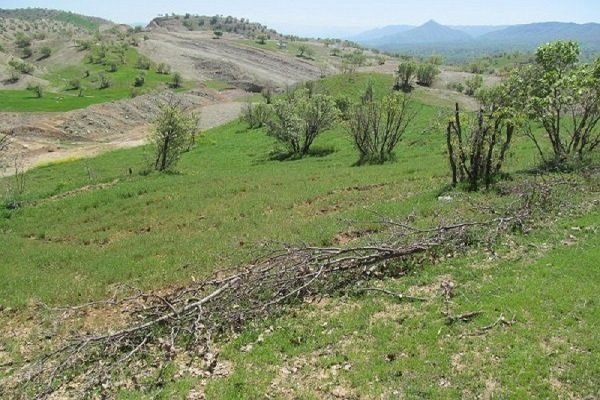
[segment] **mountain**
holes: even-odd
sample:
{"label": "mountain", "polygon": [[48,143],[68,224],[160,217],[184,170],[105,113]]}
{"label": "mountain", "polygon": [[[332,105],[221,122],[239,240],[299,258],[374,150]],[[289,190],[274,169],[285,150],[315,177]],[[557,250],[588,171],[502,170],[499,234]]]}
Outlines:
{"label": "mountain", "polygon": [[87,16],[66,11],[40,8],[24,8],[20,9],[0,9],[0,17],[5,18],[11,18],[34,22],[44,19],[67,23],[77,27],[92,31],[96,30],[103,25],[112,25],[112,22],[102,18]]}
{"label": "mountain", "polygon": [[475,38],[482,36],[489,33],[494,32],[505,29],[509,26],[496,26],[476,25],[471,26],[450,26],[450,28],[466,33],[472,37]]}
{"label": "mountain", "polygon": [[378,28],[363,32],[355,36],[347,38],[353,41],[359,42],[363,42],[370,41],[403,33],[410,30],[415,28],[415,26],[409,25],[393,25],[380,28]]}
{"label": "mountain", "polygon": [[461,31],[444,26],[432,20],[418,27],[393,35],[384,37],[380,39],[381,42],[385,41],[398,44],[420,44],[443,43],[447,43],[468,42],[472,40],[471,36]]}
{"label": "mountain", "polygon": [[594,23],[583,24],[552,22],[547,22],[543,23],[539,23],[511,26],[498,31],[488,33],[480,37],[480,40],[489,43],[509,43],[521,45],[536,45],[547,42],[559,40],[575,40],[579,42],[583,45],[592,44],[600,44],[600,24]]}

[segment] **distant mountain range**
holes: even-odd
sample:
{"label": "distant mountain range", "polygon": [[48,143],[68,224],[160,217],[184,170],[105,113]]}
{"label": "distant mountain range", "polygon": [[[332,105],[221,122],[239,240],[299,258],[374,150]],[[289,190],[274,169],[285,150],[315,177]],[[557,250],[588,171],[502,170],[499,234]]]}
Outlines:
{"label": "distant mountain range", "polygon": [[417,55],[434,52],[456,55],[467,55],[471,53],[485,51],[491,52],[504,51],[529,51],[544,43],[557,40],[575,40],[580,43],[585,52],[600,52],[600,24],[595,23],[583,24],[551,22],[509,26],[445,26],[433,21],[429,21],[418,27],[405,25],[389,26],[368,31],[351,38],[354,41],[366,46],[385,50],[412,53]]}

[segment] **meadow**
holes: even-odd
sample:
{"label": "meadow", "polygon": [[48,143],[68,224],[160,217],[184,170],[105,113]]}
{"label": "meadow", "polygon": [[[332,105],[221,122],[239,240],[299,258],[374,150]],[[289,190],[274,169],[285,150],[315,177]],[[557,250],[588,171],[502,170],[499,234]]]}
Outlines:
{"label": "meadow", "polygon": [[[23,208],[0,210],[0,307],[22,310],[41,302],[49,306],[77,304],[108,297],[123,284],[142,289],[160,289],[208,277],[216,271],[249,263],[267,242],[307,243],[326,246],[346,244],[347,237],[358,240],[367,232],[378,235],[378,215],[401,219],[409,215],[424,224],[468,213],[469,205],[478,202],[492,206],[513,200],[492,190],[475,193],[454,192],[450,186],[443,123],[450,109],[423,103],[416,97],[418,116],[398,147],[394,162],[378,165],[356,166],[357,154],[343,124],[317,138],[313,153],[302,159],[279,161],[276,142],[261,129],[251,130],[239,121],[205,132],[192,150],[183,156],[175,173],[147,173],[149,151],[147,147],[110,152],[94,158],[51,164],[28,171]],[[183,398],[200,385],[207,398],[232,399],[285,398],[493,398],[594,398],[600,387],[600,351],[596,331],[600,323],[600,305],[595,297],[600,276],[597,201],[589,207],[557,213],[537,231],[506,237],[492,255],[481,246],[436,263],[422,262],[402,277],[372,283],[376,286],[426,297],[425,302],[407,303],[386,296],[350,293],[332,294],[314,303],[295,306],[284,315],[253,323],[239,335],[218,344],[222,360],[230,366],[230,373],[222,379],[183,378],[167,371],[160,381],[165,383],[149,392],[131,390],[120,393],[122,399]],[[357,98],[370,80],[378,97],[390,90],[391,76],[360,74],[350,80],[344,75],[317,82],[317,87],[333,95]],[[536,165],[533,146],[527,138],[517,137],[507,169],[513,182],[535,179],[531,172]],[[473,311],[482,312],[473,319],[447,324],[442,313],[448,306],[455,315]],[[440,294],[440,284],[451,280],[457,289],[449,302]],[[573,200],[592,200],[597,192],[571,193],[567,189],[563,194]],[[439,195],[453,195],[454,201],[440,202]],[[480,335],[470,335],[485,326],[493,326]],[[0,184],[7,188],[13,178],[4,178]],[[502,315],[510,324],[496,323]]]}

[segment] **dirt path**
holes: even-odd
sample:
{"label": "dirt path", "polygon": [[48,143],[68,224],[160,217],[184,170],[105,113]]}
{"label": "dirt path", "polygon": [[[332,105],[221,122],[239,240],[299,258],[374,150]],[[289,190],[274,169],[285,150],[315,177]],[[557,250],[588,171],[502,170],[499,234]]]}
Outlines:
{"label": "dirt path", "polygon": [[[19,161],[24,169],[29,169],[42,164],[69,159],[92,157],[107,151],[144,145],[149,128],[149,122],[137,122],[131,125],[115,123],[112,134],[106,134],[102,131],[91,131],[86,135],[74,135],[66,134],[57,128],[73,116],[67,116],[63,113],[59,114],[45,113],[33,113],[31,114],[8,114],[2,120],[5,129],[12,129],[15,134],[12,145],[13,154],[19,154]],[[223,103],[205,104],[194,108],[201,110],[201,130],[206,130],[234,120],[239,117],[243,104],[236,95],[231,95],[232,99]],[[107,116],[95,111],[80,110],[76,116],[93,114],[95,118]],[[0,171],[0,176],[9,176],[14,174],[14,167],[10,167]],[[112,115],[113,120],[118,120]]]}

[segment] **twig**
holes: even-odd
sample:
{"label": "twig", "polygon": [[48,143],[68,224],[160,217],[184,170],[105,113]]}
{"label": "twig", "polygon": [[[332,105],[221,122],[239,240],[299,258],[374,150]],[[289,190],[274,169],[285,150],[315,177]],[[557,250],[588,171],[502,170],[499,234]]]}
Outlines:
{"label": "twig", "polygon": [[356,290],[356,292],[368,292],[366,291],[378,292],[394,297],[400,300],[416,301],[421,302],[425,302],[430,300],[427,298],[411,296],[403,294],[380,288],[361,288]]}

